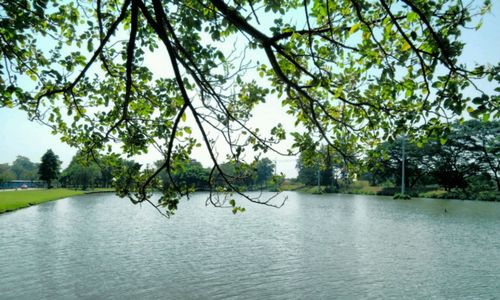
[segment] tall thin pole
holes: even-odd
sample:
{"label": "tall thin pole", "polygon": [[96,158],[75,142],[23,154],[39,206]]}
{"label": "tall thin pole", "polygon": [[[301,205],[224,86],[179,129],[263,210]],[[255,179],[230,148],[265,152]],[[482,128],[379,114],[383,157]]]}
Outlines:
{"label": "tall thin pole", "polygon": [[335,175],[335,174],[333,166],[332,166],[331,183],[332,188],[333,188],[335,184],[335,178],[336,180]]}
{"label": "tall thin pole", "polygon": [[319,193],[320,191],[320,164],[318,160],[317,178],[318,192]]}
{"label": "tall thin pole", "polygon": [[404,195],[405,191],[405,138],[403,135],[402,142],[402,175],[401,190],[401,194]]}

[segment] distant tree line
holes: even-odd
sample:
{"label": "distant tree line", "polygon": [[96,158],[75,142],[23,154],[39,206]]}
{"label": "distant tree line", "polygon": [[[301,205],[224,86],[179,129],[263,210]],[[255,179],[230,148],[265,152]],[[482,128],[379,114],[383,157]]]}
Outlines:
{"label": "distant tree line", "polygon": [[[297,181],[308,186],[325,185],[328,191],[337,192],[340,186],[349,183],[355,174],[361,174],[361,179],[368,180],[370,184],[385,187],[387,193],[393,193],[401,186],[402,154],[403,143],[405,150],[405,186],[411,192],[434,186],[439,187],[447,192],[443,197],[492,200],[500,197],[500,121],[484,121],[470,120],[454,123],[446,139],[429,139],[420,144],[403,137],[381,143],[364,157],[353,155],[348,159],[334,148],[323,146],[316,150],[314,145],[302,151],[298,159],[296,167],[298,171]],[[115,155],[99,155],[90,158],[80,152],[75,155],[66,169],[60,172],[60,159],[49,149],[41,159],[41,163],[34,163],[24,156],[18,156],[12,164],[0,164],[0,183],[12,180],[44,180],[49,188],[54,181],[63,187],[84,189],[101,187],[108,188],[113,186],[113,178],[127,178],[131,176],[116,176],[122,174],[133,174],[142,169],[141,165],[133,161],[122,159]],[[194,159],[177,160],[170,173],[164,171],[159,174],[156,187],[167,189],[174,183],[192,191],[208,189],[212,186],[222,190],[233,186],[243,190],[256,189],[276,189],[285,177],[275,175],[275,164],[268,158],[261,158],[249,163],[241,161],[229,161],[219,165],[221,170],[206,168],[199,162]],[[160,166],[165,162],[159,160],[155,165]],[[124,186],[133,183],[123,182]]]}
{"label": "distant tree line", "polygon": [[369,172],[363,176],[373,184],[378,185],[388,183],[397,186],[401,186],[402,143],[405,143],[405,185],[410,189],[417,189],[423,186],[437,184],[448,192],[450,197],[458,196],[469,198],[477,198],[482,194],[493,192],[497,195],[500,190],[500,121],[483,122],[475,120],[470,120],[462,124],[458,123],[453,124],[447,140],[429,140],[426,144],[418,145],[405,139],[399,139],[380,144],[375,150],[370,152],[367,162]]}
{"label": "distant tree line", "polygon": [[[101,155],[90,157],[78,151],[68,166],[61,173],[60,168],[61,163],[58,157],[49,149],[41,159],[41,163],[33,163],[25,156],[18,156],[12,165],[6,164],[0,164],[0,183],[15,180],[44,180],[50,188],[55,183],[61,187],[81,189],[102,188],[109,188],[113,186],[113,178],[121,173],[132,173],[141,169],[141,165],[133,161],[120,158],[114,155],[110,156]],[[230,183],[240,188],[252,189],[265,188],[276,186],[282,180],[282,176],[273,176],[275,172],[275,165],[269,158],[262,158],[251,163],[239,162],[227,162],[220,165],[224,175],[205,167],[193,158],[182,163],[178,163],[170,176],[165,171],[160,174],[159,188],[166,187],[172,184],[172,180],[192,190],[204,190],[209,189],[209,180],[215,187],[225,188],[227,183],[221,176],[226,176]],[[163,161],[158,161],[156,165],[161,165]]]}
{"label": "distant tree line", "polygon": [[77,152],[66,169],[61,173],[60,180],[61,186],[69,188],[87,189],[96,188],[111,188],[113,185],[113,178],[115,174],[128,166],[132,166],[136,162],[122,159],[116,156],[99,155],[90,157],[80,152]]}
{"label": "distant tree line", "polygon": [[340,187],[351,182],[357,168],[358,161],[355,155],[350,155],[347,157],[343,155],[331,147],[327,146],[321,146],[319,151],[312,148],[303,150],[297,159],[296,168],[298,172],[297,181],[307,186],[316,186],[318,185],[326,187],[325,192],[335,192],[339,191]]}
{"label": "distant tree line", "polygon": [[40,163],[35,163],[25,156],[17,156],[16,160],[10,165],[6,163],[0,164],[0,184],[14,180],[35,181],[41,180],[46,182],[48,188],[52,188],[52,182],[59,177],[61,163],[57,155],[50,149],[42,156]]}
{"label": "distant tree line", "polygon": [[9,181],[14,180],[39,180],[38,169],[38,164],[31,162],[29,158],[22,156],[17,156],[16,160],[10,165],[7,163],[0,164],[0,183]]}
{"label": "distant tree line", "polygon": [[35,163],[25,156],[17,156],[16,160],[10,165],[6,163],[0,164],[0,184],[15,180],[34,181],[45,181],[46,187],[51,188],[55,185],[65,187],[80,188],[84,189],[96,187],[111,187],[112,176],[110,166],[103,163],[105,168],[98,167],[94,161],[86,161],[81,153],[77,153],[73,158],[69,166],[61,173],[61,162],[58,156],[49,148],[41,158],[40,163]]}
{"label": "distant tree line", "polygon": [[471,120],[462,122],[457,122],[452,125],[446,139],[433,139],[429,138],[421,143],[411,142],[406,137],[402,137],[381,143],[363,158],[354,159],[354,165],[358,167],[357,172],[352,170],[352,159],[350,167],[339,153],[330,148],[322,147],[319,151],[307,149],[300,154],[296,167],[298,171],[297,181],[309,186],[321,185],[326,186],[332,191],[337,191],[340,184],[349,182],[354,173],[361,173],[361,179],[368,180],[370,184],[387,187],[380,193],[392,194],[400,189],[402,182],[402,150],[404,143],[405,153],[405,187],[411,192],[422,190],[428,187],[439,187],[447,191],[442,197],[494,200],[499,200],[500,182],[500,121],[486,121]]}
{"label": "distant tree line", "polygon": [[[385,187],[381,194],[393,194],[400,189],[402,181],[402,150],[404,143],[405,153],[405,186],[410,193],[414,193],[434,187],[444,189],[446,193],[441,197],[493,200],[500,200],[500,121],[486,121],[470,120],[454,123],[446,139],[433,139],[429,138],[421,143],[411,142],[406,138],[402,137],[381,143],[366,156],[354,163],[361,171],[361,179],[368,180],[370,184]],[[323,147],[315,156],[306,151],[301,154],[297,162],[298,176],[297,180],[306,185],[313,186],[318,184],[329,187],[333,191],[338,190],[339,184],[349,182],[349,178],[354,174],[334,150]]]}
{"label": "distant tree line", "polygon": [[[274,187],[283,180],[283,176],[274,176],[275,170],[275,164],[268,158],[262,158],[250,163],[239,161],[233,161],[222,163],[220,167],[224,173],[222,174],[215,169],[206,168],[199,162],[194,159],[190,159],[184,162],[176,165],[170,175],[166,172],[160,173],[161,184],[164,188],[174,183],[179,184],[184,188],[187,188],[193,191],[198,190],[207,190],[211,187],[209,183],[217,188],[227,188],[228,182],[236,187],[246,189],[258,189]],[[158,167],[163,164],[163,160],[157,162]],[[222,176],[226,176],[225,180]]]}

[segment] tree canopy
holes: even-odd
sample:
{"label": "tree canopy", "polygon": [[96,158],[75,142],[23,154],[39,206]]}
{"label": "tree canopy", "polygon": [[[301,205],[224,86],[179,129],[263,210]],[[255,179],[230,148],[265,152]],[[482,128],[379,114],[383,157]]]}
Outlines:
{"label": "tree canopy", "polygon": [[19,155],[13,163],[12,162],[11,170],[15,175],[14,179],[21,180],[34,180],[38,179],[38,175],[37,173],[38,169],[38,165],[35,163],[31,162],[29,158],[22,156]]}
{"label": "tree canopy", "polygon": [[112,187],[113,171],[122,168],[126,162],[116,156],[105,156],[99,155],[91,158],[81,152],[77,152],[73,157],[68,167],[63,170],[59,180],[60,184],[64,187],[80,188],[84,189],[93,188],[108,188]]}
{"label": "tree canopy", "polygon": [[[471,199],[478,199],[481,192],[496,191],[498,197],[500,189],[500,121],[484,122],[470,119],[462,124],[458,122],[454,123],[446,141],[432,140],[420,147],[415,143],[405,140],[405,184],[410,190],[416,187],[432,184],[438,184],[447,191],[458,190]],[[373,184],[389,183],[399,186],[401,182],[401,176],[402,138],[391,142],[384,142],[371,152],[367,159],[369,173],[367,177]]]}
{"label": "tree canopy", "polygon": [[51,182],[59,177],[61,161],[60,163],[58,156],[54,154],[54,153],[50,148],[42,157],[38,172],[40,176],[40,179],[47,182],[47,187],[52,188]]}
{"label": "tree canopy", "polygon": [[4,182],[6,182],[15,179],[15,174],[11,171],[11,167],[7,164],[0,164],[0,184]]}
{"label": "tree canopy", "polygon": [[[219,163],[219,152],[228,153],[229,160],[237,164],[250,149],[257,152],[278,151],[274,146],[290,133],[295,141],[293,151],[324,143],[348,159],[360,147],[372,146],[379,141],[407,134],[413,139],[425,140],[428,135],[444,139],[449,130],[445,120],[468,111],[471,115],[485,119],[499,117],[499,99],[496,93],[479,89],[478,80],[500,81],[499,65],[466,66],[459,62],[464,43],[460,39],[461,29],[479,26],[480,16],[489,10],[490,2],[466,4],[459,0],[373,0],[304,1],[290,0],[188,0],[184,1],[138,0],[71,0],[62,2],[55,0],[22,0],[0,2],[0,106],[17,106],[63,135],[63,140],[90,156],[102,151],[117,151],[110,145],[119,144],[124,155],[142,154],[154,147],[164,156],[164,162],[154,170],[135,166],[123,171],[117,187],[120,194],[129,196],[135,204],[149,199],[148,187],[160,181],[154,179],[165,169],[169,175],[189,159],[194,147],[204,147],[213,161],[208,183],[213,184],[216,175],[225,181],[230,189],[251,201],[272,205],[270,201],[248,197],[232,184]],[[254,107],[267,101],[280,101],[299,127],[296,132],[287,133],[279,122],[268,135],[249,125]],[[188,192],[172,181],[158,205],[167,205]],[[163,55],[169,66],[160,74],[154,73],[145,59],[153,52]],[[217,149],[216,142],[219,138],[225,142],[225,150]]]}

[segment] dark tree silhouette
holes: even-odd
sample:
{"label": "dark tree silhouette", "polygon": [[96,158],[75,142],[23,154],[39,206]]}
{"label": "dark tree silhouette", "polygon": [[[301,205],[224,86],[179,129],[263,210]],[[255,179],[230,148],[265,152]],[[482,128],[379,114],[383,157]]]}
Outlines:
{"label": "dark tree silhouette", "polygon": [[53,180],[58,178],[60,171],[60,167],[61,163],[57,155],[56,156],[50,148],[42,157],[38,172],[40,176],[40,179],[46,182],[49,189],[52,188],[52,184],[51,184]]}

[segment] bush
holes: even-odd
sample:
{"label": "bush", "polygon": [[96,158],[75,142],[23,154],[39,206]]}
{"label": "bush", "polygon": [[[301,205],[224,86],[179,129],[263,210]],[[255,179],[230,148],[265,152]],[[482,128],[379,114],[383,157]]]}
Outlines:
{"label": "bush", "polygon": [[321,187],[320,188],[316,187],[312,188],[311,187],[312,193],[313,194],[323,194],[323,191]]}
{"label": "bush", "polygon": [[324,188],[324,192],[327,193],[337,193],[339,192],[339,188],[330,186],[328,186]]}
{"label": "bush", "polygon": [[495,191],[481,191],[483,192],[479,192],[476,199],[478,200],[485,201],[491,201],[500,202],[500,193]]}
{"label": "bush", "polygon": [[393,199],[406,200],[410,200],[411,198],[411,196],[407,194],[396,193],[393,197]]}

